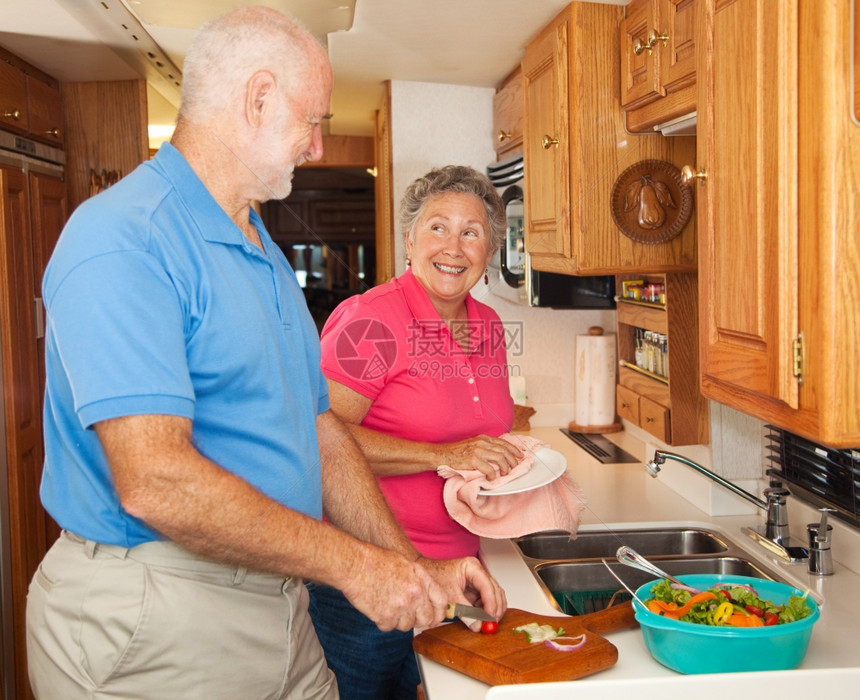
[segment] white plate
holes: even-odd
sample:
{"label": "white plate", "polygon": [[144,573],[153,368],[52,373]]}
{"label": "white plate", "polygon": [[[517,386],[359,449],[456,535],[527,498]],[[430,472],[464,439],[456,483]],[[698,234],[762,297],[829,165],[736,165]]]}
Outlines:
{"label": "white plate", "polygon": [[561,476],[567,470],[567,462],[565,457],[559,452],[547,447],[543,447],[535,451],[533,464],[530,470],[521,476],[496,489],[486,490],[481,488],[478,494],[486,496],[508,495],[528,491],[549,484]]}

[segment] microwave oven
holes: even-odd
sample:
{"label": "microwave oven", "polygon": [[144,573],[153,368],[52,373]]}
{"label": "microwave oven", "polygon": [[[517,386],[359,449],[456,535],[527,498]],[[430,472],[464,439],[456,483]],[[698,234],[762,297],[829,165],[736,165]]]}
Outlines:
{"label": "microwave oven", "polygon": [[492,293],[511,302],[536,307],[545,307],[561,309],[615,309],[615,279],[612,275],[594,276],[574,276],[533,270],[525,246],[525,224],[523,191],[522,186],[524,167],[522,155],[518,154],[503,161],[491,164],[487,169],[488,176],[498,190],[505,207],[507,222],[505,241],[493,257],[490,267],[490,285]]}

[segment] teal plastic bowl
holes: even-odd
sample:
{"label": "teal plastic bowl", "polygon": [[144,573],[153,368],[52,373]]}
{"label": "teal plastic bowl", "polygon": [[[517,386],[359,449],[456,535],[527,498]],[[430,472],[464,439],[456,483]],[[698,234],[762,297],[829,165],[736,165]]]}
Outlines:
{"label": "teal plastic bowl", "polygon": [[[805,656],[814,625],[821,615],[816,600],[807,595],[807,602],[812,612],[804,619],[790,623],[756,628],[736,628],[709,626],[669,619],[649,611],[634,601],[635,617],[640,625],[646,647],[656,661],[671,669],[684,674],[718,673],[793,669],[799,665]],[[735,582],[752,586],[761,598],[779,604],[785,603],[791,595],[803,595],[804,591],[782,583],[764,579],[723,574],[694,574],[677,577],[686,584],[704,590],[718,583]],[[659,579],[643,585],[635,592],[643,602],[651,598],[651,588]]]}

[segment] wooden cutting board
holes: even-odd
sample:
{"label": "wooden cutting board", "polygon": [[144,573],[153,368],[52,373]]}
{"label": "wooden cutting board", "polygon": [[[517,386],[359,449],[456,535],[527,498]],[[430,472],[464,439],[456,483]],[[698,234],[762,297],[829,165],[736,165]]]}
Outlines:
{"label": "wooden cutting board", "polygon": [[[490,685],[574,680],[608,668],[616,663],[619,651],[601,634],[636,626],[632,604],[625,602],[597,612],[579,616],[546,616],[509,608],[499,624],[499,631],[492,636],[473,632],[461,622],[457,621],[424,631],[414,638],[413,647],[419,654]],[[515,628],[533,622],[565,628],[565,636],[575,637],[585,632],[586,644],[576,651],[566,652],[551,649],[542,642],[530,644],[525,634],[512,632]]]}

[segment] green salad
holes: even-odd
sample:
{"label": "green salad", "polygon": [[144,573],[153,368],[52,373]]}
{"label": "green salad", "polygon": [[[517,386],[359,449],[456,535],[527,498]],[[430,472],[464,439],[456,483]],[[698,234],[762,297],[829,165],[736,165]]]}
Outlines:
{"label": "green salad", "polygon": [[679,586],[664,579],[655,584],[651,590],[652,598],[645,602],[650,611],[668,618],[705,625],[736,627],[758,627],[789,623],[809,616],[812,611],[806,600],[808,592],[801,596],[792,594],[784,605],[777,605],[761,598],[751,585],[738,583],[719,583],[702,592],[691,587]]}

